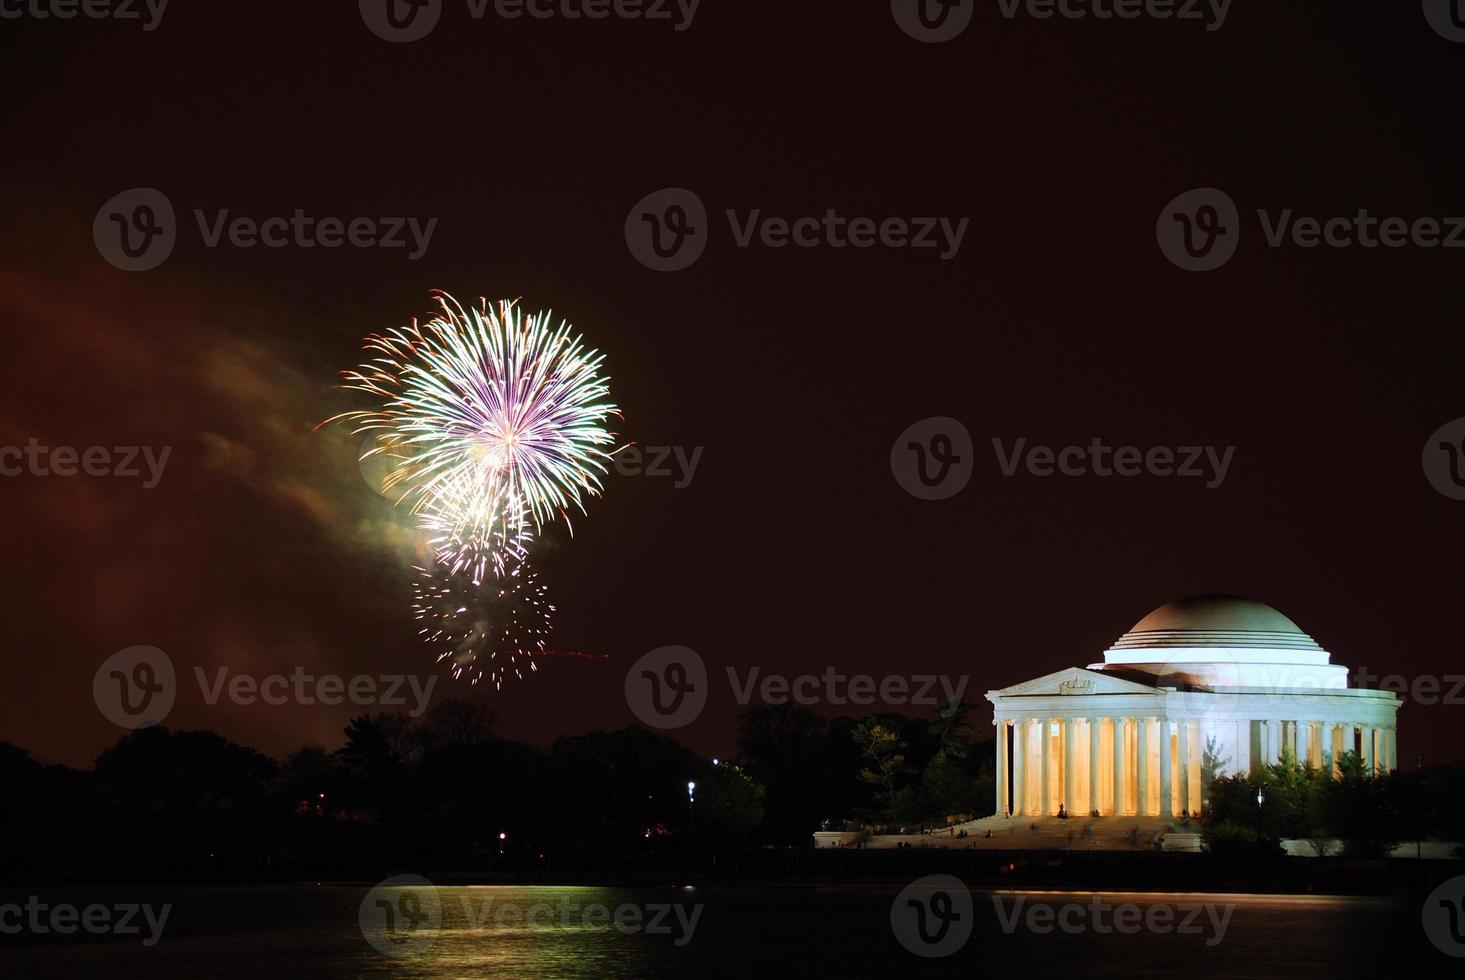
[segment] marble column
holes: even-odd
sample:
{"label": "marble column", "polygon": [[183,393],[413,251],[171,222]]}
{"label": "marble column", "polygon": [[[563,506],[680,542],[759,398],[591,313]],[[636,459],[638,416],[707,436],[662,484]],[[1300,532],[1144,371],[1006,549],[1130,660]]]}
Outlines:
{"label": "marble column", "polygon": [[1235,750],[1232,758],[1229,763],[1231,772],[1247,773],[1251,772],[1251,720],[1240,720],[1234,723],[1235,737]]}
{"label": "marble column", "polygon": [[1008,723],[1006,719],[999,719],[997,723],[996,758],[996,807],[994,812],[999,816],[1006,816],[1008,812],[1009,795],[1008,784]]}
{"label": "marble column", "polygon": [[1159,723],[1159,772],[1160,780],[1159,807],[1158,814],[1163,817],[1170,817],[1174,815],[1173,806],[1172,761],[1169,729],[1171,724],[1167,718],[1160,718]]}
{"label": "marble column", "polygon": [[1041,759],[1041,777],[1039,800],[1040,806],[1039,813],[1045,816],[1050,815],[1054,812],[1052,786],[1052,752],[1051,721],[1047,718],[1039,718],[1036,727],[1039,731]]}
{"label": "marble column", "polygon": [[1375,771],[1375,728],[1366,726],[1362,728],[1364,773],[1372,775]]}
{"label": "marble column", "polygon": [[1112,753],[1113,761],[1113,800],[1112,815],[1121,815],[1126,809],[1125,792],[1127,788],[1125,766],[1125,719],[1117,717],[1112,719],[1113,739]]}
{"label": "marble column", "polygon": [[1345,749],[1345,726],[1335,723],[1328,726],[1332,756],[1331,773],[1332,777],[1337,779],[1340,775],[1339,760],[1341,755]]}
{"label": "marble column", "polygon": [[1102,720],[1097,717],[1091,717],[1088,721],[1090,739],[1089,766],[1089,810],[1093,812],[1101,812],[1100,789],[1100,776],[1101,772],[1100,759],[1100,732]]}
{"label": "marble column", "polygon": [[1136,815],[1149,815],[1148,783],[1149,779],[1149,738],[1150,718],[1136,718],[1137,759],[1136,770],[1137,774]]}
{"label": "marble column", "polygon": [[1077,719],[1064,719],[1062,727],[1063,775],[1063,785],[1062,800],[1064,809],[1071,817],[1074,813],[1077,796],[1079,754],[1077,750]]}
{"label": "marble column", "polygon": [[1012,811],[1014,815],[1022,815],[1028,812],[1025,779],[1026,761],[1024,757],[1028,747],[1029,740],[1024,729],[1028,724],[1028,720],[1021,718],[1014,721],[1013,730],[1012,787]]}
{"label": "marble column", "polygon": [[1290,741],[1290,748],[1294,763],[1301,764],[1304,760],[1304,750],[1301,735],[1303,722],[1298,721],[1291,722]]}
{"label": "marble column", "polygon": [[1282,724],[1280,720],[1270,719],[1265,722],[1265,741],[1266,749],[1264,757],[1267,765],[1275,764],[1280,761],[1281,743],[1281,732]]}
{"label": "marble column", "polygon": [[1179,767],[1179,792],[1181,804],[1180,809],[1185,812],[1190,811],[1190,745],[1189,730],[1192,723],[1187,719],[1182,719],[1177,723],[1178,735],[1178,750],[1177,759]]}

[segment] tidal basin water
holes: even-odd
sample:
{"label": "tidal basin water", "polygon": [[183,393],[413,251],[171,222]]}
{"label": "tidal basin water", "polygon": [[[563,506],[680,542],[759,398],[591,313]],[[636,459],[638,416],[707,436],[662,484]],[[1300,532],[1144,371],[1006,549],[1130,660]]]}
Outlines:
{"label": "tidal basin water", "polygon": [[[151,946],[146,916],[133,917],[141,931],[127,936],[0,934],[0,976],[35,978],[107,977],[426,978],[527,977],[604,978],[843,976],[980,976],[1019,971],[1025,976],[1372,977],[1393,973],[1406,964],[1458,966],[1431,947],[1421,931],[1417,901],[1405,898],[973,890],[969,936],[951,956],[917,956],[892,920],[892,905],[908,902],[899,885],[645,887],[495,886],[421,888],[315,884],[277,887],[3,889],[0,906],[35,897],[47,907],[103,905],[113,910],[146,903],[156,922],[167,905],[167,922]],[[928,932],[940,934],[933,913]]]}

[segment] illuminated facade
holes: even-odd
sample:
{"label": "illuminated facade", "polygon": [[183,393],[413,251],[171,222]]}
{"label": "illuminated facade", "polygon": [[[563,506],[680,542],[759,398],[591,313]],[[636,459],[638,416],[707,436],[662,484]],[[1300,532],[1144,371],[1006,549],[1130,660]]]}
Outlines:
{"label": "illuminated facade", "polygon": [[986,694],[993,705],[997,739],[997,814],[1054,815],[1061,805],[1068,814],[1176,816],[1201,812],[1204,772],[1246,773],[1290,755],[1336,773],[1336,761],[1344,751],[1356,751],[1369,772],[1397,768],[1396,714],[1401,700],[1394,693],[1348,688],[1348,668],[1330,663],[1329,654],[1289,619],[1265,604],[1232,596],[1198,596],[1166,604],[1145,617],[1105,652],[1103,663],[1067,669]]}

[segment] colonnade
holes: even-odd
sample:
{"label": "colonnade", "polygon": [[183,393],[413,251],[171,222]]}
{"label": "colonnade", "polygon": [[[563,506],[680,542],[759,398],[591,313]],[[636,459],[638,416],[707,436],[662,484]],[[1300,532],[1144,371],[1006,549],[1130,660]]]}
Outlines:
{"label": "colonnade", "polygon": [[1025,815],[1054,815],[1061,805],[1070,814],[1179,816],[1199,813],[1202,806],[1202,768],[1208,743],[1225,751],[1214,763],[1221,772],[1244,772],[1279,761],[1285,755],[1337,772],[1337,760],[1344,751],[1356,751],[1370,774],[1397,768],[1396,729],[1360,723],[1274,719],[1258,720],[1096,716],[1092,717],[1024,717],[997,720],[997,813]]}

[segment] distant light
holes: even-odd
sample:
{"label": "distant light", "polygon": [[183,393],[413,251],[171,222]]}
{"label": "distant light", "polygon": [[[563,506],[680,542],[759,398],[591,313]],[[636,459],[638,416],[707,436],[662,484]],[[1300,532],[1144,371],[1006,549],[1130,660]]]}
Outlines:
{"label": "distant light", "polygon": [[719,765],[719,760],[716,756],[712,759],[712,763],[715,767]]}
{"label": "distant light", "polygon": [[498,836],[500,841],[506,840],[507,836],[506,832],[501,832]]}

